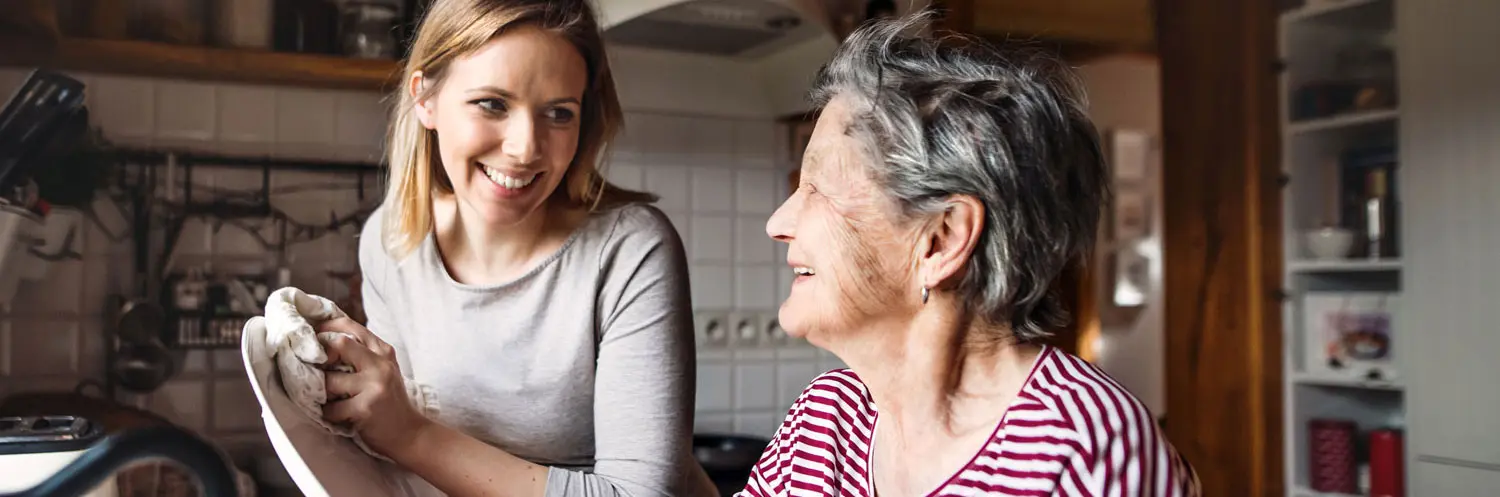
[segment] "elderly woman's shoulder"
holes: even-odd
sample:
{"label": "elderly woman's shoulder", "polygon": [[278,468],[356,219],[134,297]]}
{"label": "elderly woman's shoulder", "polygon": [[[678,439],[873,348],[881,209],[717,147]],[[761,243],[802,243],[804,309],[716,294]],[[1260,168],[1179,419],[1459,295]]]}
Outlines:
{"label": "elderly woman's shoulder", "polygon": [[867,411],[873,404],[873,400],[867,388],[859,377],[852,369],[841,368],[830,370],[821,374],[812,380],[799,397],[798,404],[802,403],[811,398],[816,398],[826,402],[834,402],[845,408],[851,408],[857,411]]}
{"label": "elderly woman's shoulder", "polygon": [[[1134,431],[1138,436],[1141,432],[1155,433],[1158,427],[1150,409],[1133,393],[1096,365],[1074,355],[1051,348],[1034,371],[1026,389],[1028,395],[1057,414],[1079,432],[1103,431],[1095,435],[1121,434]],[[1094,415],[1076,415],[1079,413],[1093,413]]]}

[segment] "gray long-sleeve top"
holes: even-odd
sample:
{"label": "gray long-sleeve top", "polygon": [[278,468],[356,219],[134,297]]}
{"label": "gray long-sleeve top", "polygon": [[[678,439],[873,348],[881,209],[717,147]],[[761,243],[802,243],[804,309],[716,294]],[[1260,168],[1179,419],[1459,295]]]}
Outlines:
{"label": "gray long-sleeve top", "polygon": [[366,223],[358,246],[364,281],[362,296],[371,331],[394,346],[403,374],[431,388],[440,407],[438,421],[529,461],[550,467],[546,496],[675,496],[712,495],[713,489],[691,454],[695,359],[688,279],[682,242],[665,215],[653,207],[633,204],[593,214],[555,254],[521,277],[500,285],[476,286],[459,283],[445,270],[432,235],[400,262],[390,257],[382,245],[383,206]]}

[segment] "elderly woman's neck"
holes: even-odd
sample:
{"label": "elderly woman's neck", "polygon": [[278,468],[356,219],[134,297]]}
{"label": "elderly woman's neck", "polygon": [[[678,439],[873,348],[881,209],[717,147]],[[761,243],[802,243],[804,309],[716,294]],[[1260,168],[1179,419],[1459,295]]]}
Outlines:
{"label": "elderly woman's neck", "polygon": [[903,329],[890,334],[884,344],[867,348],[866,353],[846,360],[869,388],[883,419],[906,425],[940,428],[952,433],[965,431],[977,427],[992,427],[1022,387],[1041,349],[1034,345],[1020,344],[1006,338],[1010,335],[1004,328],[977,322],[963,322],[931,316],[920,316]]}

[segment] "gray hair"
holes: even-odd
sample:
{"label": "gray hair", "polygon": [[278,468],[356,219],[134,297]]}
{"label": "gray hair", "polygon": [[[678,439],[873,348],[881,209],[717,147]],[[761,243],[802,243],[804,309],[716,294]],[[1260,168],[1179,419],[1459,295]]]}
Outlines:
{"label": "gray hair", "polygon": [[907,218],[943,212],[947,196],[957,194],[975,196],[985,206],[985,221],[979,244],[959,285],[970,311],[994,324],[1008,325],[1012,339],[1025,343],[1040,341],[1070,319],[1055,285],[1070,264],[1086,261],[1094,245],[1101,209],[1110,192],[1098,133],[1086,113],[1083,91],[1070,70],[1054,57],[1018,46],[1005,51],[971,40],[964,46],[945,45],[931,38],[905,36],[901,33],[919,26],[926,14],[871,22],[850,35],[820,73],[811,96],[820,109],[838,94],[850,99],[853,110],[849,132],[864,141],[875,154],[868,173]]}

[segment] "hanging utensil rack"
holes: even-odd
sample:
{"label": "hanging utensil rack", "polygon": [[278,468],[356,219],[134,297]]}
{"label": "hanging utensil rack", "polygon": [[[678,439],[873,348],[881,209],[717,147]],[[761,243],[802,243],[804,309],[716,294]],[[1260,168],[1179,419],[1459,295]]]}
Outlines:
{"label": "hanging utensil rack", "polygon": [[[303,160],[127,148],[115,150],[123,171],[116,186],[129,197],[133,217],[131,228],[138,265],[148,265],[143,281],[138,282],[137,290],[159,301],[168,316],[161,332],[162,342],[173,349],[234,348],[240,347],[240,331],[247,320],[256,313],[230,312],[212,308],[180,309],[173,303],[171,283],[183,276],[169,271],[178,240],[188,218],[208,218],[218,222],[253,219],[274,219],[282,226],[274,242],[260,240],[267,250],[275,250],[288,244],[309,241],[348,226],[358,228],[375,208],[372,201],[379,198],[368,190],[377,187],[374,175],[381,172],[379,164],[349,161]],[[326,223],[309,223],[293,220],[273,204],[272,173],[283,171],[314,172],[353,175],[360,209],[340,215],[331,215]],[[195,187],[194,170],[202,167],[257,170],[261,172],[259,190],[249,189],[233,196],[216,195],[214,191]],[[153,223],[161,227],[161,247],[153,247]],[[233,275],[235,280],[257,281],[254,275]]]}

